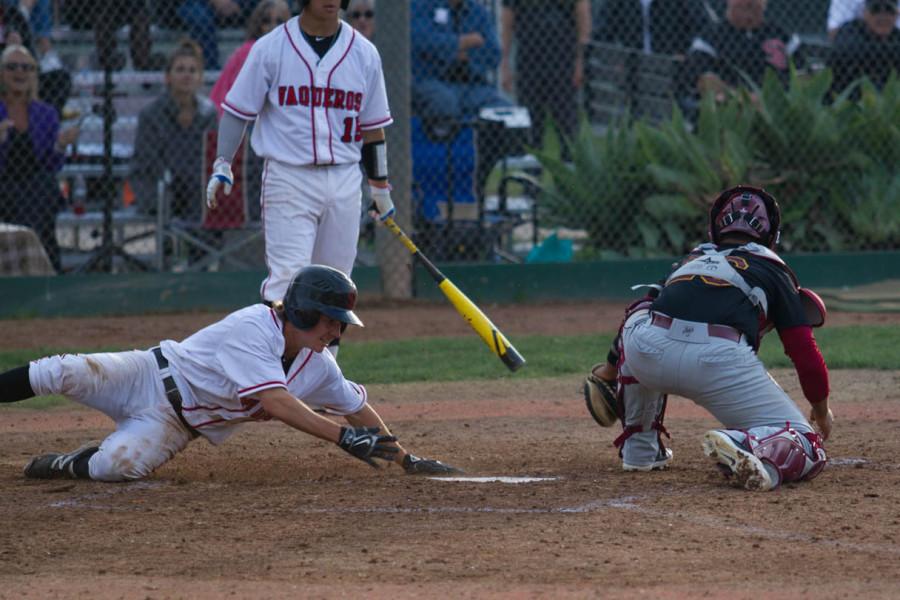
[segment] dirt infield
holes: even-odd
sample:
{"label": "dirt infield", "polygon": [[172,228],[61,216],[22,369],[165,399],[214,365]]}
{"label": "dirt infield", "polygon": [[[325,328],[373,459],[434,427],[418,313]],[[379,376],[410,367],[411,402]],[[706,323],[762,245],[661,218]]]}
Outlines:
{"label": "dirt infield", "polygon": [[[547,478],[530,483],[440,481],[403,475],[396,467],[376,472],[332,446],[273,423],[253,424],[218,449],[199,440],[146,481],[115,485],[86,482],[23,480],[20,469],[32,454],[54,449],[69,449],[107,434],[112,424],[104,415],[74,406],[42,412],[11,408],[0,409],[0,598],[346,598],[623,598],[782,598],[897,597],[900,586],[900,371],[835,371],[832,382],[836,427],[828,448],[832,463],[818,480],[758,495],[726,487],[699,448],[699,436],[715,423],[687,400],[673,399],[666,419],[676,460],[670,472],[623,474],[611,443],[619,431],[599,428],[589,419],[579,394],[579,381],[568,378],[369,386],[370,398],[410,450],[456,463],[469,475]],[[161,337],[180,337],[219,315],[188,316],[46,322],[1,322],[3,347],[144,346]],[[508,333],[568,333],[587,330],[608,331],[618,317],[619,306],[567,305],[560,307],[489,307],[488,314]],[[367,338],[466,333],[446,307],[410,306],[361,308]],[[773,373],[796,399],[801,397],[795,375],[786,370]],[[884,322],[897,316],[835,316],[832,322]]]}

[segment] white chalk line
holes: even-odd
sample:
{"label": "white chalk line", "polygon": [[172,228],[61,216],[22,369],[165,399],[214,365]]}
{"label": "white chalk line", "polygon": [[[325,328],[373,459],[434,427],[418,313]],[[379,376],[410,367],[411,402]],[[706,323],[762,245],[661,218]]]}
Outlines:
{"label": "white chalk line", "polygon": [[92,502],[121,494],[125,494],[130,492],[165,487],[168,483],[161,481],[140,481],[130,483],[110,484],[100,491],[51,502],[49,506],[55,508],[86,508],[100,510],[130,511],[135,509],[127,507],[117,507],[99,504]]}

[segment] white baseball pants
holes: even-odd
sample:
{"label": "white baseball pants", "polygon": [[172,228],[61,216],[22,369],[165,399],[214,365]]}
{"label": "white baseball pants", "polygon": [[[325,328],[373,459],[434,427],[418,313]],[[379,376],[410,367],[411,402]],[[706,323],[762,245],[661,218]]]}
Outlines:
{"label": "white baseball pants", "polygon": [[261,285],[261,297],[268,302],[282,300],[292,277],[300,268],[313,264],[323,264],[337,269],[350,276],[357,252],[361,211],[361,171],[358,163],[323,166],[295,166],[268,159],[264,167],[261,195],[262,214],[268,275]]}
{"label": "white baseball pants", "polygon": [[116,431],[107,437],[89,461],[90,479],[106,481],[122,481],[145,477],[187,446],[193,437],[181,423],[166,397],[156,360],[151,352],[136,350],[127,352],[53,356],[30,362],[29,375],[32,388],[36,395],[61,394],[74,401],[98,410],[109,416],[116,423]]}

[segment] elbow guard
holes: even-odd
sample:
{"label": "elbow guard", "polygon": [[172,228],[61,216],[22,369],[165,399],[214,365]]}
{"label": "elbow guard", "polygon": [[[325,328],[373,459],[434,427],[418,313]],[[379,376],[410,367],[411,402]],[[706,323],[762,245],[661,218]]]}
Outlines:
{"label": "elbow guard", "polygon": [[362,148],[362,163],[368,179],[378,181],[386,181],[388,178],[388,173],[386,143],[384,140],[377,141],[364,144]]}

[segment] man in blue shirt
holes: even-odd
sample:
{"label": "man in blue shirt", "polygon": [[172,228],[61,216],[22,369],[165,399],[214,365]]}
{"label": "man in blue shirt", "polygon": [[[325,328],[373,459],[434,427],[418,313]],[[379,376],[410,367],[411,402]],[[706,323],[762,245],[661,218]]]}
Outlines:
{"label": "man in blue shirt", "polygon": [[509,105],[508,101],[490,80],[489,74],[498,67],[500,60],[500,48],[492,17],[481,4],[473,0],[413,0],[411,7],[412,94],[415,113],[425,121],[432,123],[464,121],[475,117],[481,107]]}

